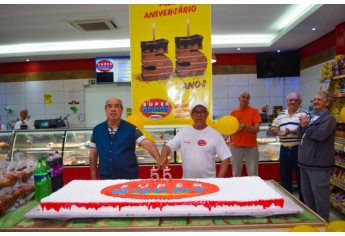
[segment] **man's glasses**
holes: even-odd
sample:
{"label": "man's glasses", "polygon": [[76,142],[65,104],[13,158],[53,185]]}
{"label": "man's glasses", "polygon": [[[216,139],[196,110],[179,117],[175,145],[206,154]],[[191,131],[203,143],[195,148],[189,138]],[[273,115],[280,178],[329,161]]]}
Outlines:
{"label": "man's glasses", "polygon": [[288,99],[289,102],[294,102],[292,101],[298,102],[300,100],[298,99]]}

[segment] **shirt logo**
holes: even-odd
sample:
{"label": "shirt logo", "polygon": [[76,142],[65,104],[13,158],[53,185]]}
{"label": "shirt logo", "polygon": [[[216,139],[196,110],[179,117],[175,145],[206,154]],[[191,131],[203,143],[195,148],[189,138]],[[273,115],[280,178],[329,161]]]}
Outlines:
{"label": "shirt logo", "polygon": [[204,140],[198,140],[197,143],[199,146],[203,146],[207,145],[207,142]]}

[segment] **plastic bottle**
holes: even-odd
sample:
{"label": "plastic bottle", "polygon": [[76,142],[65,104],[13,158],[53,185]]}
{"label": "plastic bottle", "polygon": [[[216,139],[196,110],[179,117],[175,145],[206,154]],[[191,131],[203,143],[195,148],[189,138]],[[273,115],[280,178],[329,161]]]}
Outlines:
{"label": "plastic bottle", "polygon": [[37,202],[40,202],[42,198],[43,198],[50,195],[51,193],[51,185],[47,170],[44,163],[46,158],[42,157],[38,161],[37,167],[34,172],[34,180],[35,194],[35,198]]}
{"label": "plastic bottle", "polygon": [[64,186],[63,173],[63,160],[61,155],[60,155],[59,151],[55,151],[54,159],[56,159],[57,163],[57,188],[59,189],[63,187]]}
{"label": "plastic bottle", "polygon": [[57,179],[58,178],[57,175],[58,170],[57,167],[57,161],[54,157],[53,153],[50,153],[47,160],[47,163],[51,170],[51,182],[52,192],[54,192],[58,190]]}
{"label": "plastic bottle", "polygon": [[47,158],[45,157],[41,157],[42,161],[42,165],[45,167],[47,174],[48,186],[49,184],[50,189],[50,193],[52,193],[51,180],[51,169],[49,165],[47,163]]}

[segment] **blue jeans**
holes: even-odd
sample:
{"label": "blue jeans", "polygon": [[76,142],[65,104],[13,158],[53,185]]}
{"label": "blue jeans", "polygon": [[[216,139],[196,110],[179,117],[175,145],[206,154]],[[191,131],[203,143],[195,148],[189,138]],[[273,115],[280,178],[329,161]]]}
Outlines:
{"label": "blue jeans", "polygon": [[291,193],[293,193],[293,172],[295,172],[297,180],[297,184],[298,188],[299,198],[301,202],[304,202],[303,196],[301,191],[300,180],[300,170],[298,166],[298,145],[291,147],[285,147],[281,144],[280,151],[280,178],[281,186]]}

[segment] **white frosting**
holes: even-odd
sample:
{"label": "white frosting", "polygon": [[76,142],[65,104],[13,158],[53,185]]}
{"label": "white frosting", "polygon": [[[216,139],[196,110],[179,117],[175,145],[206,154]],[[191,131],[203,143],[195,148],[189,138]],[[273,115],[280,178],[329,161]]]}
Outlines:
{"label": "white frosting", "polygon": [[[183,180],[188,180],[213,184],[219,187],[219,191],[212,193],[199,196],[182,198],[180,199],[146,199],[121,198],[112,196],[108,196],[100,193],[103,188],[114,185],[131,181],[132,180],[74,180],[56,192],[41,200],[41,203],[57,203],[61,202],[68,203],[72,202],[75,203],[110,203],[114,202],[118,203],[125,202],[137,203],[148,202],[176,202],[174,203],[183,202],[212,201],[239,201],[244,202],[249,201],[282,199],[280,194],[259,177],[237,177],[233,178],[222,178],[200,179],[176,179],[178,185],[179,180],[183,184]],[[189,206],[190,209],[184,208],[187,206],[164,206],[163,209],[169,209],[174,210],[183,208],[185,210],[195,209],[195,206]],[[130,212],[132,208],[138,210],[138,207],[126,207]],[[114,211],[113,207],[104,207],[101,209],[105,210],[109,208]],[[154,208],[156,209],[149,209],[154,211],[160,209]],[[236,208],[236,206],[232,206],[231,208]]]}

